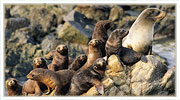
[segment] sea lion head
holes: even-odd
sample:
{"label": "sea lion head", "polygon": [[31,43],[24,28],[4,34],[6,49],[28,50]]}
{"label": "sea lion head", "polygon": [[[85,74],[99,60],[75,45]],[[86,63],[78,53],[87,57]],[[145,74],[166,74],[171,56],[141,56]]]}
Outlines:
{"label": "sea lion head", "polygon": [[88,44],[90,46],[94,47],[98,47],[102,42],[101,41],[96,39],[92,39]]}
{"label": "sea lion head", "polygon": [[155,22],[159,22],[160,21],[166,16],[166,12],[163,11],[157,8],[148,8],[144,10],[141,15],[144,15],[145,19],[149,19]]}
{"label": "sea lion head", "polygon": [[43,76],[45,76],[45,71],[49,69],[37,68],[33,70],[26,76],[28,79],[34,80],[38,80],[42,79]]}
{"label": "sea lion head", "polygon": [[36,66],[38,66],[42,65],[46,63],[44,59],[42,57],[38,57],[33,60],[33,64]]}
{"label": "sea lion head", "polygon": [[107,30],[112,26],[112,22],[108,20],[102,20],[98,22],[97,23],[95,26],[96,27]]}
{"label": "sea lion head", "polygon": [[68,47],[66,45],[62,44],[60,46],[59,44],[56,48],[56,51],[61,54],[64,55],[66,55],[68,52]]}
{"label": "sea lion head", "polygon": [[8,78],[10,79],[6,80],[6,88],[13,88],[14,86],[14,88],[18,85],[18,81],[14,78]]}
{"label": "sea lion head", "polygon": [[81,54],[83,55],[78,56],[78,62],[81,63],[85,63],[87,60],[87,56],[85,54]]}
{"label": "sea lion head", "polygon": [[107,61],[106,63],[105,59],[101,58],[99,58],[94,62],[93,67],[93,69],[97,71],[104,71],[106,69]]}
{"label": "sea lion head", "polygon": [[112,39],[118,38],[122,40],[124,37],[128,35],[129,31],[124,29],[118,29],[114,30],[111,34],[115,37]]}

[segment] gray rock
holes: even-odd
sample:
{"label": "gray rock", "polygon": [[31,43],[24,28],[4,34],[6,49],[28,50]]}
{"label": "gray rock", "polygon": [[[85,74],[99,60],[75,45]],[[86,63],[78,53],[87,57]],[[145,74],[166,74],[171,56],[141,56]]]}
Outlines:
{"label": "gray rock", "polygon": [[17,18],[10,18],[5,20],[5,40],[7,40],[11,37],[11,33],[14,32],[15,32],[15,30],[25,27],[29,26],[30,25],[30,21],[26,18],[22,18],[21,17]]}
{"label": "gray rock", "polygon": [[78,12],[73,10],[74,11],[72,11],[65,17],[65,21],[70,23],[73,27],[80,31],[80,33],[84,34],[85,35],[89,38],[91,37],[94,27],[94,26],[91,21],[87,19],[84,15]]}

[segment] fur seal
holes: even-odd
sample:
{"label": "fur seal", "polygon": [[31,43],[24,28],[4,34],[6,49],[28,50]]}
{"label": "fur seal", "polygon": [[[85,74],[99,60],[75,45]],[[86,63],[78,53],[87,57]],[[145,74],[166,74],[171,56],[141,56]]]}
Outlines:
{"label": "fur seal", "polygon": [[28,79],[24,84],[22,89],[22,93],[24,96],[28,96],[29,94],[33,94],[35,96],[40,96],[41,95],[48,89],[43,83]]}
{"label": "fur seal", "polygon": [[104,57],[106,53],[105,52],[105,45],[108,38],[107,30],[112,26],[112,22],[108,20],[103,20],[98,22],[97,22],[95,26],[94,31],[92,35],[92,39],[100,40],[102,43],[103,44],[101,50],[103,55],[102,56]]}
{"label": "fur seal", "polygon": [[93,39],[88,43],[89,47],[88,56],[87,61],[84,66],[79,69],[81,70],[86,69],[94,63],[94,61],[97,61],[95,60],[102,57],[101,47],[102,49],[102,42],[101,41],[96,39]]}
{"label": "fur seal", "polygon": [[94,84],[96,88],[100,94],[103,94],[104,93],[104,89],[102,84],[101,84],[100,80],[103,78],[107,63],[106,62],[103,58],[100,58],[96,60],[93,65],[92,65],[86,69],[81,71],[80,71],[74,75],[71,81],[70,89],[68,93],[68,95],[80,95],[86,92],[87,92]]}
{"label": "fur seal", "polygon": [[56,50],[53,55],[53,59],[51,64],[50,65],[49,67],[48,65],[48,69],[51,70],[56,71],[64,69],[68,69],[68,60],[69,62],[68,53],[68,47],[66,45],[62,44],[60,46],[59,44],[56,48]]}
{"label": "fur seal", "polygon": [[51,70],[40,68],[39,68],[32,70],[27,76],[28,79],[34,80],[40,82],[44,84],[48,87],[48,93],[52,93],[49,95],[53,95],[53,96],[57,95],[61,95],[61,88],[70,82],[71,79],[75,72],[72,70],[62,70],[55,72]]}
{"label": "fur seal", "polygon": [[8,95],[9,96],[18,96],[22,95],[22,86],[19,85],[17,80],[14,78],[8,78],[10,79],[6,80],[6,87]]}
{"label": "fur seal", "polygon": [[33,62],[33,69],[40,68],[48,69],[46,62],[42,57],[38,57],[34,59]]}
{"label": "fur seal", "polygon": [[53,60],[54,52],[55,54],[56,50],[54,50],[50,51],[47,55],[46,53],[45,57],[48,61],[49,60]]}
{"label": "fur seal", "polygon": [[157,8],[148,8],[143,11],[142,12],[138,17],[131,27],[129,31],[129,33],[123,41],[123,46],[129,48],[133,49],[134,51],[142,53],[146,55],[149,53],[151,54],[152,45],[154,30],[155,23],[161,21],[166,15],[167,14],[163,11]]}
{"label": "fur seal", "polygon": [[122,45],[122,41],[124,37],[128,35],[129,32],[127,30],[121,29],[117,29],[113,31],[110,35],[106,43],[106,47],[105,47],[107,55],[107,57],[108,57],[113,54],[117,54],[120,58],[121,61],[126,65],[132,65],[140,60],[144,61],[142,62],[147,62],[147,61],[146,57],[142,54],[134,51],[134,50],[127,48],[123,47]]}
{"label": "fur seal", "polygon": [[87,60],[87,56],[84,54],[82,54],[78,56],[68,68],[69,70],[73,70],[76,71],[80,68],[85,64]]}

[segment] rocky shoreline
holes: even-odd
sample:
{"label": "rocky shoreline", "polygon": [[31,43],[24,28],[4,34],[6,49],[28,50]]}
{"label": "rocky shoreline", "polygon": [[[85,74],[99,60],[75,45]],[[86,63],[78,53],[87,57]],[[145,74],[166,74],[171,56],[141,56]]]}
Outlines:
{"label": "rocky shoreline", "polygon": [[[108,33],[117,28],[122,28],[129,29],[135,20],[142,10],[149,7],[159,7],[167,12],[167,16],[160,22],[156,24],[155,29],[155,40],[166,39],[175,39],[175,6],[173,5],[108,5],[5,5],[5,21],[4,25],[5,33],[5,65],[5,80],[9,77],[19,77],[26,76],[32,69],[32,64],[33,58],[41,56],[42,57],[50,51],[54,49],[58,44],[62,43],[67,45],[69,49],[69,56],[73,58],[77,57],[80,54],[86,54],[88,50],[88,46],[87,45],[90,39],[95,25],[98,21],[103,20],[109,20],[113,21],[113,26]],[[167,61],[161,62],[153,56],[148,56],[149,60],[153,62],[154,65],[146,65],[139,67],[137,66],[143,62],[139,62],[132,67],[131,71],[127,71],[130,69],[124,69],[121,64],[116,67],[118,69],[115,73],[111,68],[107,68],[105,77],[102,82],[105,82],[106,90],[105,95],[112,96],[128,96],[132,95],[136,96],[149,95],[175,95],[175,87],[173,87],[175,83],[175,67],[171,67],[167,68],[166,63],[170,60],[172,60],[169,65],[175,66],[175,61],[172,56],[171,59],[166,59]],[[161,52],[153,50],[158,55],[164,57],[160,54],[166,52],[164,48]],[[158,46],[158,43],[155,44],[155,49],[162,48],[164,46]],[[170,53],[174,54],[176,50],[170,50]],[[147,66],[153,66],[149,69],[146,69]],[[90,95],[98,95],[96,92]],[[113,59],[118,58],[115,55]],[[143,75],[148,73],[149,76]],[[171,46],[175,48],[175,44]],[[47,62],[51,61],[46,60]],[[171,42],[174,43],[175,41]]]}

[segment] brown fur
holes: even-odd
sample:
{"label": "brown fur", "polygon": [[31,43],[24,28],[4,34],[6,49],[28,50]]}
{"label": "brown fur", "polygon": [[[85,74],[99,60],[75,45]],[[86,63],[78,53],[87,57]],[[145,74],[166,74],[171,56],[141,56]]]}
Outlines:
{"label": "brown fur", "polygon": [[84,54],[80,55],[79,55],[68,68],[69,70],[73,70],[76,71],[80,68],[85,64],[87,60],[87,56]]}
{"label": "brown fur", "polygon": [[68,95],[80,95],[84,93],[93,86],[93,85],[98,86],[101,84],[100,81],[104,75],[104,74],[106,67],[107,64],[105,60],[101,58],[100,58],[96,60],[93,65],[84,70],[83,70],[79,72],[74,75],[71,81],[70,89],[68,93]]}
{"label": "brown fur", "polygon": [[103,55],[102,56],[104,57],[106,53],[105,52],[105,45],[108,38],[107,30],[112,26],[112,22],[108,20],[104,20],[97,22],[97,24],[95,26],[94,31],[92,35],[92,39],[96,39],[101,41],[102,43],[101,51]]}
{"label": "brown fur", "polygon": [[97,61],[95,60],[102,57],[101,46],[102,48],[102,42],[99,40],[94,39],[90,41],[89,44],[89,51],[87,61],[83,67],[82,66],[80,70],[86,69],[94,63],[94,61]]}
{"label": "brown fur", "polygon": [[49,60],[53,60],[54,52],[55,54],[56,50],[53,50],[51,51],[46,55],[45,56],[46,59]]}
{"label": "brown fur", "polygon": [[33,62],[33,69],[40,68],[48,69],[46,62],[42,57],[38,57],[34,59]]}
{"label": "brown fur", "polygon": [[138,53],[136,52],[131,49],[123,47],[122,44],[122,40],[127,34],[128,36],[128,31],[121,29],[117,29],[113,31],[110,35],[107,41],[106,46],[106,52],[108,57],[113,54],[115,54],[119,55],[120,58],[122,62],[126,65],[132,65],[138,61],[141,60],[142,57],[142,61],[146,62],[147,58],[146,60],[145,56],[142,55],[144,54]]}
{"label": "brown fur", "polygon": [[46,69],[39,68],[32,70],[27,76],[27,78],[33,80],[38,81],[46,85],[50,90],[49,89],[48,93],[51,89],[52,91],[50,95],[61,95],[61,89],[64,85],[68,84],[68,83],[71,79],[74,74],[74,71],[70,70],[61,70],[56,72]]}
{"label": "brown fur", "polygon": [[6,87],[8,95],[9,96],[18,96],[22,95],[22,86],[19,85],[17,80],[14,78],[8,78],[10,79],[6,80]]}
{"label": "brown fur", "polygon": [[56,52],[54,52],[52,63],[51,63],[49,67],[48,65],[48,69],[51,70],[56,71],[64,69],[68,69],[69,58],[68,57],[68,50],[67,46],[62,44],[63,45],[58,45],[56,48]]}

